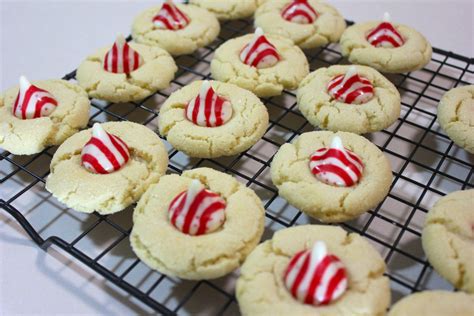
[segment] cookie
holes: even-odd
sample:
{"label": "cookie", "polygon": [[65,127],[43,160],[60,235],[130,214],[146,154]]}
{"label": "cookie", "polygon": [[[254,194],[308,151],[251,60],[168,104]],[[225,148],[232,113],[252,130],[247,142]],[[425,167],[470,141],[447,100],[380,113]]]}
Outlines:
{"label": "cookie", "polygon": [[[271,165],[271,174],[273,183],[277,186],[280,195],[292,205],[309,215],[323,222],[340,222],[352,219],[374,207],[383,200],[388,193],[391,183],[392,175],[389,161],[379,149],[367,139],[353,133],[339,132],[319,131],[304,133],[292,143],[283,144],[276,154]],[[337,136],[340,140],[339,144],[334,144]]]}
{"label": "cookie", "polygon": [[[8,151],[16,155],[28,155],[38,153],[49,146],[58,145],[82,128],[86,127],[89,117],[90,103],[86,93],[80,86],[64,80],[46,80],[34,82],[30,86],[28,80],[24,83],[29,85],[26,89],[30,87],[38,88],[44,91],[37,91],[29,96],[31,101],[38,100],[38,92],[40,99],[45,90],[54,101],[55,105],[49,105],[50,107],[44,115],[32,115],[28,118],[23,119],[21,115],[16,116],[14,113],[15,104],[20,91],[19,86],[10,89],[4,92],[0,97],[0,148]],[[27,107],[30,107],[33,103],[24,98],[23,102],[29,102]]]}
{"label": "cookie", "polygon": [[140,66],[135,69],[132,67],[129,68],[130,73],[119,72],[120,68],[114,70],[106,68],[113,62],[108,62],[110,58],[106,58],[106,56],[114,57],[119,60],[127,60],[124,58],[111,55],[113,48],[118,45],[125,45],[120,36],[113,46],[100,49],[95,53],[87,57],[80,65],[77,70],[76,78],[80,86],[84,88],[90,97],[117,103],[135,101],[141,100],[153,94],[159,90],[169,87],[171,80],[173,80],[177,67],[172,57],[164,50],[158,47],[152,47],[132,42],[127,44],[129,50],[131,49],[138,54],[137,59],[141,58],[143,61]]}
{"label": "cookie", "polygon": [[[332,226],[310,225],[304,225],[276,231],[272,239],[260,244],[247,258],[241,269],[241,273],[236,286],[236,295],[242,315],[384,315],[390,301],[390,294],[389,279],[383,275],[386,269],[384,261],[374,248],[358,234],[345,232],[342,228]],[[286,280],[292,277],[290,269],[294,256],[307,249],[311,249],[314,244],[321,241],[325,243],[328,252],[338,258],[345,270],[347,288],[336,300],[316,306],[305,303],[295,298],[287,287]],[[326,293],[317,287],[319,293]],[[305,286],[300,284],[298,290]],[[294,266],[299,266],[297,261]]]}
{"label": "cookie", "polygon": [[228,0],[224,1],[206,0],[190,0],[189,3],[200,7],[207,10],[216,15],[217,18],[222,21],[240,19],[247,18],[253,15],[258,5],[259,0]]}
{"label": "cookie", "polygon": [[[176,276],[180,278],[194,280],[218,278],[230,272],[238,267],[259,242],[264,228],[264,211],[261,201],[253,191],[237,181],[231,176],[209,168],[201,168],[187,171],[180,175],[168,175],[163,177],[145,193],[139,202],[134,212],[133,220],[134,224],[130,239],[133,250],[140,259],[153,269],[170,276]],[[190,187],[196,180],[212,193],[223,199],[225,218],[218,229],[208,233],[192,235],[181,230],[179,223],[183,218],[170,217],[175,201],[179,205],[181,196],[185,191],[189,195]],[[192,222],[188,222],[189,227],[193,230],[194,220],[200,220],[195,217]],[[190,205],[184,201],[182,205]],[[196,202],[200,195],[196,195]],[[175,219],[178,224],[172,223]],[[203,205],[198,203],[195,207]]]}
{"label": "cookie", "polygon": [[401,100],[399,92],[391,82],[373,68],[362,66],[345,66],[338,65],[327,68],[320,68],[307,76],[301,83],[297,92],[297,102],[300,111],[313,126],[334,131],[343,131],[361,134],[378,131],[386,128],[393,124],[399,116],[401,111]]}
{"label": "cookie", "polygon": [[[216,95],[227,101],[231,108],[231,115],[227,114],[227,121],[219,126],[208,126],[202,122],[193,121],[192,111],[187,115],[188,110],[193,106],[196,98],[202,95],[203,81],[196,81],[173,93],[161,107],[158,119],[159,133],[174,147],[192,157],[211,158],[234,155],[243,152],[255,144],[264,134],[267,128],[269,121],[267,109],[255,95],[234,85],[215,81],[209,82]],[[196,107],[196,117],[199,111],[205,111],[207,106],[211,114],[213,104],[208,104],[202,108]]]}
{"label": "cookie", "polygon": [[425,291],[412,294],[404,298],[392,306],[387,316],[409,316],[413,315],[420,316],[444,316],[448,315],[465,316],[471,316],[474,310],[474,296],[462,292],[434,291]]}
{"label": "cookie", "polygon": [[148,9],[137,16],[133,22],[132,31],[132,37],[136,42],[153,46],[158,46],[169,52],[171,55],[176,56],[190,54],[214,41],[220,31],[220,25],[215,15],[206,10],[193,5],[176,4],[176,7],[186,16],[189,21],[184,27],[173,29],[169,29],[161,27],[154,22],[154,18],[161,12],[163,6],[158,6]]}
{"label": "cookie", "polygon": [[[261,33],[257,29],[256,34],[250,34],[229,40],[220,46],[216,51],[213,59],[211,63],[211,72],[213,77],[217,80],[234,84],[240,87],[251,91],[260,97],[267,97],[280,95],[284,89],[292,90],[297,88],[299,83],[309,72],[309,66],[306,57],[299,47],[294,45],[291,40],[271,35],[267,36]],[[264,59],[265,57],[260,55],[265,47],[271,49],[279,55],[271,57],[276,58],[277,62],[268,68],[266,62],[261,63],[266,67],[258,67],[250,63]],[[246,50],[246,48],[252,48],[250,59],[244,60],[242,55]]]}
{"label": "cookie", "polygon": [[277,0],[273,1],[267,1],[258,8],[255,15],[255,25],[262,28],[267,34],[281,36],[291,39],[294,44],[304,49],[309,49],[323,46],[329,43],[333,43],[338,42],[346,27],[345,20],[335,8],[328,4],[320,1],[314,0],[303,1],[299,0]]}
{"label": "cookie", "polygon": [[83,155],[87,148],[86,144],[90,144],[92,133],[91,129],[80,132],[67,139],[58,149],[54,155],[50,167],[51,172],[46,181],[46,189],[54,195],[58,200],[74,210],[87,213],[97,212],[101,214],[111,214],[122,210],[138,200],[148,187],[155,182],[166,172],[168,161],[167,152],[162,141],[153,131],[142,125],[130,122],[111,122],[100,124],[106,132],[115,136],[124,142],[129,151],[129,159],[120,169],[108,174],[103,174],[91,172],[91,168],[84,163]]}
{"label": "cookie", "polygon": [[423,248],[430,263],[437,272],[451,283],[458,289],[474,294],[474,246],[473,242],[474,238],[474,189],[470,190],[458,191],[449,194],[439,199],[427,215],[422,234],[422,242]]}
{"label": "cookie", "polygon": [[386,15],[383,21],[375,21],[362,23],[358,23],[346,29],[342,35],[340,41],[341,48],[343,56],[347,57],[351,63],[370,66],[382,72],[393,73],[400,73],[409,72],[421,69],[431,60],[432,52],[432,48],[430,44],[423,35],[412,28],[404,25],[390,23],[388,15]]}
{"label": "cookie", "polygon": [[440,125],[454,143],[463,148],[474,155],[474,85],[470,85],[452,89],[443,96],[438,107],[438,121]]}

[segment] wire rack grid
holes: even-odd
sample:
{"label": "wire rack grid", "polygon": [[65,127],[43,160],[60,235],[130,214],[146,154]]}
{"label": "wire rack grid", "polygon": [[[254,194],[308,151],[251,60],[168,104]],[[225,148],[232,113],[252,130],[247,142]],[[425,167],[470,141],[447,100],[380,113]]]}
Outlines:
{"label": "wire rack grid", "polygon": [[[420,240],[422,225],[427,211],[438,198],[450,192],[473,187],[474,158],[453,144],[436,123],[436,107],[442,95],[450,88],[474,83],[474,59],[434,48],[433,60],[422,70],[412,73],[388,76],[402,94],[402,113],[397,122],[384,131],[367,135],[390,159],[394,177],[389,196],[374,209],[352,221],[341,224],[345,229],[361,234],[378,249],[385,259],[391,284],[393,302],[412,292],[428,289],[453,289],[450,285],[435,273],[429,265],[422,250]],[[54,245],[126,292],[132,298],[144,303],[150,310],[165,314],[238,314],[238,307],[234,295],[234,287],[238,272],[216,280],[193,282],[168,277],[148,268],[132,253],[128,240],[131,229],[133,207],[114,215],[82,214],[66,208],[47,193],[44,188],[45,179],[49,172],[49,164],[56,148],[49,148],[36,155],[25,157],[14,156],[8,152],[0,152],[0,207],[16,219],[34,241],[43,249]],[[218,159],[192,159],[175,150],[166,142],[170,160],[169,173],[179,173],[187,169],[206,166],[229,173],[256,191],[264,203],[266,214],[266,229],[263,239],[270,238],[274,231],[294,225],[317,222],[303,214],[280,198],[270,179],[269,169],[272,158],[280,146],[304,132],[313,130],[297,109],[294,93],[286,90],[282,96],[264,99],[270,114],[270,124],[264,137],[249,150],[237,156]],[[222,24],[222,31],[215,42],[191,55],[176,58],[180,70],[170,88],[139,102],[111,104],[92,99],[92,115],[89,123],[117,120],[127,120],[140,123],[156,130],[156,118],[159,112],[159,106],[174,91],[193,81],[210,78],[209,65],[216,48],[226,40],[252,31],[252,21],[239,20]],[[334,64],[345,63],[337,45],[332,44],[306,53],[312,70]],[[66,80],[75,80],[74,71],[64,76]]]}

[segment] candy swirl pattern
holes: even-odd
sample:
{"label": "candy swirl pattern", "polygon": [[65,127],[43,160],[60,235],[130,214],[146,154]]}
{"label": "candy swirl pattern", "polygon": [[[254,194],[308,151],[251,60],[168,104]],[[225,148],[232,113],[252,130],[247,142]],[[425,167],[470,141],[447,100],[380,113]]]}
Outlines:
{"label": "candy swirl pattern", "polygon": [[367,41],[372,45],[376,47],[391,48],[396,48],[401,46],[404,44],[404,40],[401,35],[390,22],[390,15],[385,12],[383,22],[381,23],[367,35]]}
{"label": "candy swirl pattern", "polygon": [[19,92],[12,109],[12,114],[16,117],[22,119],[33,119],[48,116],[55,110],[58,105],[57,101],[49,92],[31,84],[25,76],[20,76],[20,83]]}
{"label": "candy swirl pattern", "polygon": [[354,153],[347,149],[342,144],[342,139],[338,136],[335,135],[329,148],[320,148],[311,155],[309,165],[311,171],[318,180],[327,184],[342,187],[349,187],[354,185],[361,180],[364,167],[363,163],[359,157]]}
{"label": "candy swirl pattern", "polygon": [[281,14],[283,18],[288,21],[293,23],[304,24],[309,24],[314,23],[318,16],[318,14],[314,8],[309,4],[307,0],[294,0],[288,5],[284,8]]}
{"label": "candy swirl pattern", "polygon": [[337,256],[328,253],[325,243],[321,241],[316,241],[312,249],[302,251],[296,254],[290,261],[284,273],[284,283],[287,289],[295,299],[303,303],[316,306],[329,304],[333,302],[343,295],[347,288],[348,280],[346,270],[344,265]]}
{"label": "candy swirl pattern", "polygon": [[144,61],[141,55],[129,46],[125,39],[122,35],[118,35],[117,39],[110,50],[106,54],[104,58],[103,66],[104,70],[114,73],[123,73],[128,74],[137,69],[144,63]]}
{"label": "candy swirl pattern", "polygon": [[255,32],[254,37],[251,42],[244,47],[240,54],[240,58],[243,63],[247,65],[261,69],[271,67],[278,63],[280,57],[274,45],[270,43],[264,34],[262,28],[257,28]]}
{"label": "candy swirl pattern", "polygon": [[162,6],[160,10],[153,18],[153,22],[156,27],[161,29],[174,30],[179,30],[184,28],[190,23],[190,19],[175,5],[174,5],[172,1],[168,0]]}
{"label": "candy swirl pattern", "polygon": [[330,81],[328,85],[328,93],[335,99],[342,102],[350,104],[362,104],[367,102],[373,98],[374,94],[374,89],[372,83],[368,79],[363,77],[358,74],[355,66],[351,66],[345,75],[341,75],[337,76]]}
{"label": "candy swirl pattern", "polygon": [[232,116],[233,111],[230,102],[217,94],[211,86],[210,81],[204,81],[201,87],[200,93],[186,105],[185,114],[187,119],[197,125],[205,127],[216,127],[224,125]]}
{"label": "candy swirl pattern", "polygon": [[99,123],[94,123],[92,130],[92,136],[83,148],[81,154],[81,161],[83,166],[90,172],[100,174],[109,174],[122,168],[127,163],[130,158],[130,152],[126,143],[117,136],[107,133]]}
{"label": "candy swirl pattern", "polygon": [[206,234],[213,232],[220,228],[223,224],[225,220],[225,214],[226,202],[221,196],[209,190],[205,189],[199,180],[193,180],[187,190],[177,195],[170,204],[168,213],[170,222],[174,227],[183,233],[194,236]]}

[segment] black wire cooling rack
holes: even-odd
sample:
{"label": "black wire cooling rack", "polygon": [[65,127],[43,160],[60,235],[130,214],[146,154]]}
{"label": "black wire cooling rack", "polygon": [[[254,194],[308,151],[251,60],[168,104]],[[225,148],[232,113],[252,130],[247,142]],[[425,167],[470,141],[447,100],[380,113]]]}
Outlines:
{"label": "black wire cooling rack", "polygon": [[[412,292],[428,289],[453,289],[450,285],[434,272],[425,258],[420,241],[422,225],[427,211],[438,198],[451,191],[473,188],[474,157],[452,143],[436,122],[436,107],[442,95],[450,88],[474,83],[474,59],[435,48],[432,61],[423,70],[412,73],[388,76],[402,94],[402,113],[397,122],[384,131],[367,135],[389,158],[392,164],[394,177],[390,193],[380,205],[355,220],[342,224],[345,229],[361,234],[373,244],[385,258],[391,283],[393,302]],[[49,172],[49,163],[56,148],[49,148],[34,156],[18,157],[6,152],[0,152],[0,206],[18,221],[32,239],[44,250],[53,244],[155,311],[164,314],[239,314],[234,294],[234,288],[237,272],[221,279],[197,282],[185,281],[165,276],[149,269],[131,251],[128,240],[132,223],[131,219],[132,207],[117,214],[106,216],[78,213],[60,204],[44,190],[44,181]],[[270,124],[264,137],[249,150],[235,157],[216,159],[192,159],[175,150],[166,142],[170,159],[169,172],[180,173],[186,169],[208,166],[231,174],[256,191],[264,203],[266,211],[266,228],[264,239],[270,238],[275,230],[303,223],[316,223],[280,198],[270,180],[269,169],[272,158],[280,146],[312,128],[297,109],[294,92],[285,91],[282,96],[264,99],[270,114]],[[159,112],[159,106],[172,92],[193,81],[211,77],[209,67],[215,48],[230,38],[252,32],[252,22],[245,20],[223,23],[220,36],[214,43],[190,55],[177,58],[179,71],[171,87],[137,103],[109,104],[92,99],[93,112],[89,123],[118,120],[128,120],[140,123],[156,130],[156,118]],[[344,62],[337,45],[331,45],[306,53],[312,69]],[[75,80],[74,70],[63,78],[69,80]]]}

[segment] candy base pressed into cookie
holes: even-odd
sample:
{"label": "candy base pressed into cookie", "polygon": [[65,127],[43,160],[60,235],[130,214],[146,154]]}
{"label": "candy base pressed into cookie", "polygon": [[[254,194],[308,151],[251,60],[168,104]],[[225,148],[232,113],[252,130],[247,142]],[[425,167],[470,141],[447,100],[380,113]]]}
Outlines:
{"label": "candy base pressed into cookie", "polygon": [[335,8],[324,2],[313,0],[309,0],[308,4],[319,14],[313,23],[303,24],[294,23],[286,20],[282,17],[282,12],[286,6],[290,4],[293,0],[273,0],[266,2],[257,9],[255,16],[255,26],[260,27],[268,34],[282,36],[291,39],[294,44],[304,49],[309,49],[323,46],[329,43],[338,42],[346,26],[345,20]]}
{"label": "candy base pressed into cookie", "polygon": [[370,66],[382,72],[393,73],[400,73],[409,72],[421,69],[431,60],[432,52],[432,47],[422,34],[407,26],[394,24],[394,26],[402,36],[404,40],[404,44],[402,46],[395,48],[376,47],[371,45],[366,38],[369,33],[378,26],[380,22],[372,21],[374,22],[358,23],[346,29],[341,38],[340,43],[343,56],[347,57],[351,63]]}
{"label": "candy base pressed into cookie", "polygon": [[[382,276],[386,269],[384,261],[374,248],[360,236],[354,233],[349,234],[339,227],[311,225],[304,225],[277,231],[271,240],[266,241],[259,245],[248,257],[241,269],[241,275],[237,282],[236,294],[240,309],[243,315],[364,315],[384,315],[390,301],[390,290],[388,277]],[[304,304],[296,300],[286,288],[283,279],[284,272],[290,260],[297,252],[310,248],[317,241],[324,241],[328,247],[328,251],[338,257],[344,263],[348,276],[348,287],[345,293],[337,300],[327,305],[315,306]]]}
{"label": "candy base pressed into cookie", "polygon": [[449,194],[439,199],[427,215],[422,234],[422,240],[423,248],[430,263],[437,272],[457,288],[474,295],[474,246],[473,242],[474,238],[474,189],[470,190],[458,191]]}
{"label": "candy base pressed into cookie", "polygon": [[16,87],[7,90],[0,98],[0,148],[17,155],[25,155],[34,154],[40,152],[48,146],[58,145],[82,128],[86,126],[89,119],[90,102],[84,90],[77,85],[63,80],[45,80],[43,81],[33,82],[34,85],[51,93],[57,101],[58,105],[50,115],[38,118],[22,120],[13,115],[12,110],[20,88]]}
{"label": "candy base pressed into cookie", "polygon": [[[303,134],[292,143],[282,145],[274,158],[271,167],[272,182],[278,187],[279,194],[291,204],[305,213],[323,222],[340,222],[352,219],[374,207],[383,200],[388,193],[391,183],[392,175],[389,161],[377,147],[364,137],[352,133],[317,131]],[[364,168],[360,182],[350,187],[340,187],[327,184],[320,181],[313,175],[309,166],[310,156],[318,149],[330,146],[332,138],[336,135],[340,137],[344,146],[359,156],[364,164]]]}
{"label": "candy base pressed into cookie", "polygon": [[189,3],[200,7],[207,10],[216,15],[217,18],[222,21],[228,20],[232,20],[246,18],[252,16],[256,9],[258,5],[258,0],[227,0],[223,1],[209,0],[190,0]]}
{"label": "candy base pressed into cookie", "polygon": [[182,29],[178,30],[172,30],[160,29],[155,26],[153,22],[153,17],[160,11],[161,6],[153,7],[144,11],[135,18],[132,28],[132,38],[139,43],[148,45],[161,47],[172,55],[175,56],[194,53],[192,52],[211,43],[218,35],[220,31],[220,25],[217,19],[213,14],[206,10],[193,5],[176,4],[176,6],[190,19],[190,23]]}
{"label": "candy base pressed into cookie", "polygon": [[442,98],[438,107],[438,121],[440,125],[450,138],[459,146],[463,148],[474,155],[474,85],[470,85],[468,86],[455,88],[447,92]]}
{"label": "candy base pressed into cookie", "polygon": [[110,47],[100,49],[94,54],[89,56],[80,65],[77,70],[76,78],[80,86],[84,88],[90,97],[118,103],[142,100],[159,90],[167,88],[174,77],[177,67],[172,57],[163,49],[156,47],[152,47],[131,42],[130,47],[139,53],[144,58],[144,64],[130,74],[109,72],[104,69],[103,64],[105,56]]}
{"label": "candy base pressed into cookie", "polygon": [[457,293],[437,290],[438,291],[425,291],[412,294],[404,298],[392,306],[387,316],[446,316],[450,315],[461,316],[472,316],[474,309],[474,296],[460,292]]}
{"label": "candy base pressed into cookie", "polygon": [[202,81],[196,81],[191,84],[173,93],[161,107],[158,122],[160,134],[174,147],[192,157],[206,158],[235,155],[246,150],[256,143],[264,134],[267,128],[269,120],[267,109],[255,95],[234,85],[215,81],[210,82],[216,93],[229,101],[233,109],[233,114],[230,120],[222,126],[216,127],[204,127],[196,125],[185,117],[185,109],[187,104],[200,93],[200,89],[203,83]]}
{"label": "candy base pressed into cookie", "polygon": [[339,65],[326,68],[320,68],[306,77],[301,83],[297,92],[297,100],[299,109],[305,117],[313,126],[334,131],[343,131],[361,134],[378,131],[388,127],[396,121],[400,114],[401,108],[401,100],[399,92],[392,83],[377,71],[369,67],[361,66],[356,67],[358,74],[366,78],[372,83],[374,90],[374,95],[372,99],[365,103],[361,104],[348,104],[334,99],[328,92],[328,85],[331,80],[337,76],[345,74],[348,70],[350,66],[340,66]]}
{"label": "candy base pressed into cookie", "polygon": [[51,172],[46,181],[46,189],[54,195],[58,200],[74,210],[89,213],[96,211],[101,214],[108,214],[120,211],[138,200],[143,193],[151,184],[156,182],[166,172],[168,161],[167,152],[162,141],[153,131],[142,125],[129,122],[112,122],[101,124],[107,132],[120,137],[127,145],[131,155],[129,160],[120,170],[107,174],[97,174],[89,172],[86,168],[81,165],[81,150],[91,137],[91,130],[86,130],[72,136],[61,145],[53,156],[50,167]]}
{"label": "candy base pressed into cookie", "polygon": [[[130,239],[132,247],[137,256],[149,266],[164,274],[192,280],[209,279],[220,277],[234,270],[243,262],[250,251],[254,249],[260,240],[264,227],[264,211],[261,201],[254,192],[230,176],[209,168],[200,168],[184,172],[181,176],[175,175],[168,175],[163,177],[145,193],[134,211],[134,224]],[[223,197],[226,201],[225,216],[225,221],[222,227],[217,231],[203,235],[193,236],[183,233],[174,227],[168,219],[168,208],[173,199],[179,194],[187,189],[193,179],[197,179],[207,188]]]}
{"label": "candy base pressed into cookie", "polygon": [[302,51],[289,40],[281,37],[267,36],[268,40],[274,45],[281,59],[275,66],[267,68],[261,69],[244,64],[240,58],[240,53],[245,45],[247,45],[253,38],[254,34],[251,34],[229,40],[220,46],[216,51],[213,59],[211,63],[211,72],[213,77],[217,80],[234,84],[240,87],[251,91],[260,97],[267,97],[280,95],[284,89],[292,90],[297,88],[299,83],[309,72],[309,66],[306,57]]}

